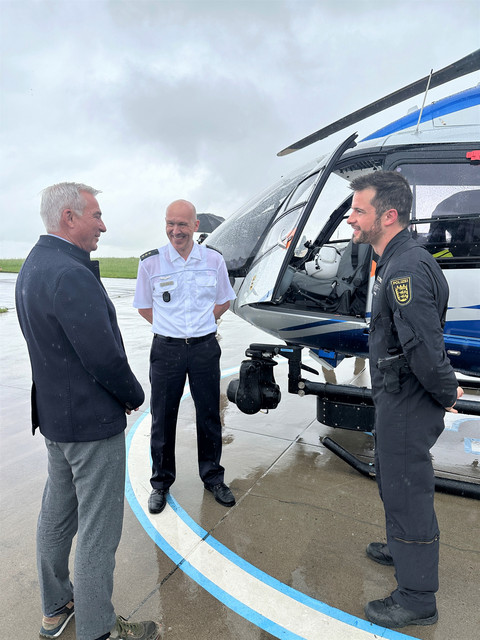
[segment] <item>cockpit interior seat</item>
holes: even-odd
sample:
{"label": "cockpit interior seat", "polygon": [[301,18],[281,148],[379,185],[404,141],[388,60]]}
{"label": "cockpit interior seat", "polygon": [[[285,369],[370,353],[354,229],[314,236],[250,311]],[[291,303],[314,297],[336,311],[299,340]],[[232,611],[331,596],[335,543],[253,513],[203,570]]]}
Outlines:
{"label": "cockpit interior seat", "polygon": [[315,303],[318,307],[328,312],[349,315],[361,316],[365,314],[365,308],[370,262],[372,251],[370,246],[366,244],[356,244],[350,241],[344,249],[338,261],[338,266],[334,275],[327,279],[322,277],[322,267],[316,270],[312,266],[310,262],[305,265],[305,271],[296,271],[293,276],[290,289],[296,300],[308,300]]}
{"label": "cockpit interior seat", "polygon": [[[476,256],[480,255],[480,190],[475,189],[458,192],[441,201],[433,211],[432,217],[450,216],[445,220],[438,219],[432,222],[426,242],[426,247],[435,257],[457,257]],[[462,218],[462,214],[475,214],[479,217]]]}

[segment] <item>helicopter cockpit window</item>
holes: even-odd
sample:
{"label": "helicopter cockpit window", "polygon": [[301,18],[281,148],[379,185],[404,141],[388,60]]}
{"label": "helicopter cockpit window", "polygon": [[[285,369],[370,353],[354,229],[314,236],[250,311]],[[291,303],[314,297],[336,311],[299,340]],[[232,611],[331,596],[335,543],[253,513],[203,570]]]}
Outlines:
{"label": "helicopter cockpit window", "polygon": [[245,275],[252,260],[265,235],[267,229],[278,208],[297,182],[311,169],[306,169],[299,175],[288,176],[253,199],[223,222],[207,239],[206,246],[219,250],[221,246],[221,252],[225,260],[229,274],[234,277]]}
{"label": "helicopter cockpit window", "polygon": [[[351,229],[344,220],[335,215],[338,205],[352,194],[349,185],[349,181],[333,172],[329,177],[321,193],[314,206],[295,249],[295,255],[303,257],[306,247],[316,244],[320,231],[329,226],[335,229],[333,236],[330,240],[341,242],[348,241],[352,235]],[[328,225],[329,218],[332,218],[332,224]]]}
{"label": "helicopter cockpit window", "polygon": [[305,205],[318,177],[318,173],[314,173],[301,182],[287,198],[279,210],[262,246],[261,252],[257,257],[257,260],[274,247],[279,246],[286,250],[292,240],[295,233],[297,223]]}
{"label": "helicopter cockpit window", "polygon": [[289,268],[289,274],[285,281],[287,286],[283,292],[283,302],[316,312],[365,317],[368,285],[371,259],[371,248],[367,245],[357,245],[352,242],[352,229],[346,222],[349,214],[352,196],[348,180],[332,172],[314,206],[295,249]]}
{"label": "helicopter cockpit window", "polygon": [[396,169],[403,173],[411,185],[414,193],[414,203],[411,229],[413,234],[437,260],[447,267],[455,265],[457,269],[470,266],[473,258],[477,261],[480,256],[480,166],[466,163],[448,164],[431,164],[402,165]]}
{"label": "helicopter cockpit window", "polygon": [[311,175],[301,182],[288,198],[287,197],[279,213],[279,217],[285,212],[290,210],[299,205],[305,203],[308,199],[318,177],[318,173]]}

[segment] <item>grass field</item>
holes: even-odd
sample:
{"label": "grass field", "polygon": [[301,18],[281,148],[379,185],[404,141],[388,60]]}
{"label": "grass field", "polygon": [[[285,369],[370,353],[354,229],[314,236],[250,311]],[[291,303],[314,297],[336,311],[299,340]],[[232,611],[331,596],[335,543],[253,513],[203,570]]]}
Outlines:
{"label": "grass field", "polygon": [[0,271],[3,272],[14,273],[18,273],[23,263],[24,259],[7,259],[1,260],[0,258]]}
{"label": "grass field", "polygon": [[133,257],[128,258],[99,258],[101,276],[107,278],[126,278],[135,279],[137,276],[139,258]]}
{"label": "grass field", "polygon": [[[101,276],[107,278],[129,278],[133,279],[137,277],[138,262],[138,258],[131,257],[129,258],[99,258]],[[18,273],[24,261],[23,259],[0,259],[0,272],[11,273]]]}

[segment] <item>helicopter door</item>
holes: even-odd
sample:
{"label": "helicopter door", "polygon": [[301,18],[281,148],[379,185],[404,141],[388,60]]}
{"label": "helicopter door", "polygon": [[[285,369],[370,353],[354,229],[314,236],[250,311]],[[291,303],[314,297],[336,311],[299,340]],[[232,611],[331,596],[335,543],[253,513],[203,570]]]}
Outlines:
{"label": "helicopter door", "polygon": [[[292,258],[295,248],[302,245],[299,241],[302,237],[302,233],[316,202],[337,162],[346,150],[354,146],[357,134],[353,134],[346,139],[331,155],[318,171],[301,181],[279,209],[271,223],[270,228],[244,281],[238,293],[238,306],[272,301],[287,272],[287,267]],[[325,212],[325,223],[329,212]]]}

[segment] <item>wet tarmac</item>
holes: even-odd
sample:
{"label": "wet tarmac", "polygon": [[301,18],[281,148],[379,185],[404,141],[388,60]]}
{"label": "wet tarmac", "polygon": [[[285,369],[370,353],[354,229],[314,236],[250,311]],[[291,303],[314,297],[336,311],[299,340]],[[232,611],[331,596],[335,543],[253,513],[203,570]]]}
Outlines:
{"label": "wet tarmac", "polygon": [[[475,640],[480,624],[480,503],[474,500],[437,493],[435,503],[441,530],[440,588],[438,595],[439,622],[431,627],[408,627],[397,632],[370,625],[363,616],[365,602],[388,595],[394,587],[393,569],[372,563],[365,555],[365,547],[371,540],[384,540],[383,513],[375,482],[358,474],[324,447],[319,438],[326,434],[367,462],[372,456],[372,438],[368,434],[334,430],[317,423],[315,397],[299,398],[286,393],[287,365],[279,363],[274,373],[282,389],[282,403],[268,414],[244,415],[222,395],[223,442],[226,479],[238,499],[234,508],[221,508],[203,488],[197,473],[193,406],[187,390],[180,412],[177,449],[177,476],[166,510],[158,516],[149,515],[145,504],[149,491],[148,402],[129,421],[127,502],[123,535],[117,555],[114,601],[117,612],[135,620],[152,618],[163,622],[166,640],[266,640],[270,638],[298,639],[417,638],[428,640]],[[1,560],[1,640],[38,638],[41,614],[35,559],[35,527],[46,474],[46,457],[42,436],[31,437],[29,425],[30,370],[25,344],[19,330],[14,309],[14,274],[0,274],[0,305],[10,310],[0,316],[0,341],[3,365],[0,373],[1,511],[0,546]],[[432,453],[437,470],[446,477],[464,477],[480,484],[480,419],[448,415],[447,428]],[[151,339],[149,327],[132,307],[134,281],[108,280],[104,281],[114,301],[131,365],[148,394],[148,357]],[[224,392],[251,342],[274,342],[269,337],[227,312],[219,327]],[[362,362],[347,360],[336,371],[337,383],[369,384]],[[75,639],[75,626],[72,622],[61,637],[67,640]]]}

